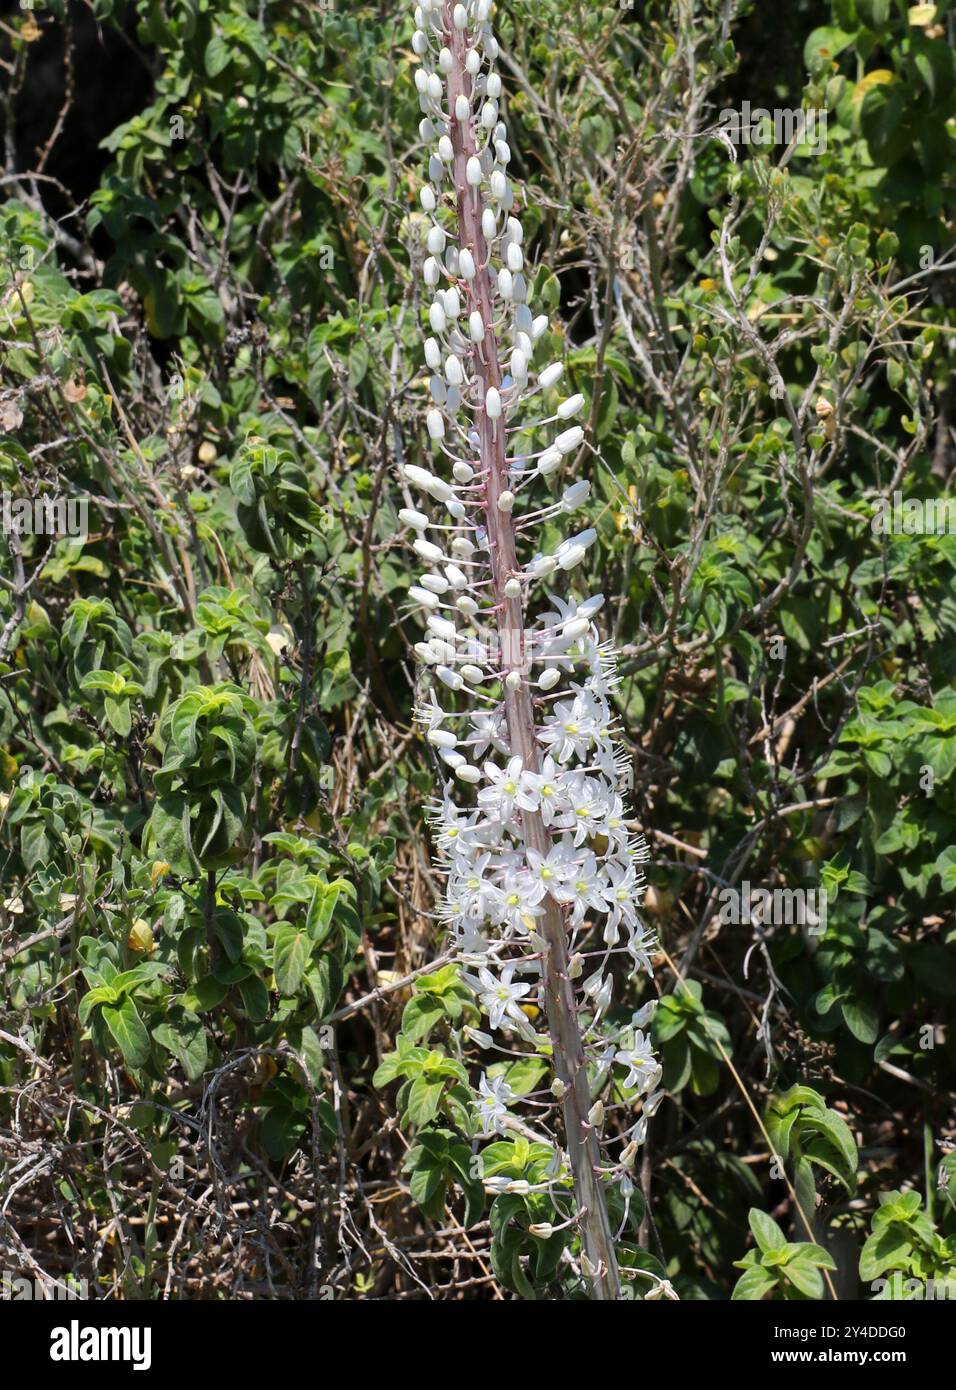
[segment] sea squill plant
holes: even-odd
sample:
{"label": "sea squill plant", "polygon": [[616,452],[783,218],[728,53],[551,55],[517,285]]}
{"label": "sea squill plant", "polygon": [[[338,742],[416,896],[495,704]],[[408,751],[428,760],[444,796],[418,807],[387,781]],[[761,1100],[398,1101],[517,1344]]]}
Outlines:
{"label": "sea squill plant", "polygon": [[[430,301],[424,355],[430,374],[427,426],[433,467],[402,466],[417,505],[400,512],[425,571],[408,590],[428,629],[415,649],[423,665],[419,714],[443,783],[432,817],[448,880],[442,916],[483,1022],[471,1035],[495,1059],[529,1053],[551,1059],[551,1086],[522,1102],[527,1123],[514,1115],[517,1098],[502,1075],[479,1077],[476,1133],[546,1134],[554,1154],[539,1190],[574,1194],[568,1225],[580,1233],[577,1267],[591,1298],[616,1299],[622,1291],[608,1199],[616,1186],[615,1209],[627,1211],[637,1150],[658,1100],[660,1069],[644,1030],[651,1008],[611,1026],[612,980],[648,970],[651,945],[638,918],[646,850],[631,828],[621,792],[626,761],[613,739],[614,654],[595,626],[604,596],[568,597],[554,593],[582,562],[597,536],[592,528],[577,530],[544,554],[535,544],[545,521],[575,513],[588,499],[591,483],[579,478],[556,489],[561,470],[584,454],[583,394],[558,398],[563,363],[535,364],[536,347],[549,331],[548,317],[532,313],[520,203],[508,174],[511,154],[500,108],[502,86],[488,0],[420,0],[412,42],[429,174],[420,194],[429,252],[420,269]],[[613,1084],[625,1100],[623,1122],[604,1138],[604,1099]],[[507,1178],[488,1178],[491,1192],[514,1190]],[[563,1113],[563,1142],[550,1118]],[[540,1012],[547,1034],[533,1025]],[[551,1235],[548,1221],[534,1233]]]}

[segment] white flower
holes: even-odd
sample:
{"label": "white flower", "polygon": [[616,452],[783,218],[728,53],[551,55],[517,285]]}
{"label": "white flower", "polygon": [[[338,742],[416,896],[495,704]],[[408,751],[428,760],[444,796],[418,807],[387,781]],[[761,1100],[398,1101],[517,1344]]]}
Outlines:
{"label": "white flower", "polygon": [[552,894],[558,901],[572,905],[571,920],[576,925],[580,924],[589,908],[597,912],[605,912],[608,906],[607,897],[609,886],[605,869],[599,865],[593,852],[588,851],[580,858],[564,881],[557,885]]}
{"label": "white flower", "polygon": [[489,873],[492,855],[484,852],[473,865],[463,861],[454,865],[448,881],[448,899],[465,920],[477,923],[485,921],[499,910],[503,893]]}
{"label": "white flower", "polygon": [[490,1028],[495,1031],[501,1028],[506,1018],[524,1024],[528,1021],[516,1002],[525,997],[530,991],[531,985],[512,983],[515,967],[512,963],[503,968],[500,979],[496,978],[489,968],[481,967],[478,973],[478,1004],[488,1016]]}
{"label": "white flower", "polygon": [[470,722],[474,736],[471,741],[475,759],[479,759],[490,746],[497,751],[506,754],[510,751],[507,741],[507,728],[503,710],[497,710],[492,712],[478,711],[471,715]]}
{"label": "white flower", "polygon": [[566,794],[570,809],[576,846],[580,846],[597,832],[609,808],[610,796],[606,783],[583,772],[575,772],[566,778]]}
{"label": "white flower", "polygon": [[580,691],[572,701],[560,701],[556,703],[552,719],[543,725],[538,734],[539,741],[550,748],[558,762],[565,763],[574,758],[584,759],[599,736],[598,732],[607,721],[603,718],[599,702],[591,696]]}
{"label": "white flower", "polygon": [[511,820],[517,808],[533,809],[532,800],[523,784],[523,760],[517,756],[511,758],[503,770],[489,760],[485,762],[483,771],[490,784],[479,791],[477,798],[479,804],[490,814],[496,815],[503,822]]}
{"label": "white flower", "polygon": [[526,852],[532,876],[542,887],[543,891],[557,897],[555,891],[576,868],[574,857],[568,846],[563,841],[552,846],[547,856],[542,855],[530,846]]}
{"label": "white flower", "polygon": [[633,927],[637,922],[637,905],[643,894],[643,876],[633,862],[623,863],[611,859],[606,867],[610,881],[608,925],[614,932],[614,940],[617,940],[617,929],[621,922]]}
{"label": "white flower", "polygon": [[636,1030],[632,1047],[619,1050],[615,1056],[615,1061],[629,1069],[623,1083],[625,1088],[637,1087],[642,1093],[650,1090],[660,1076],[660,1068],[654,1053],[652,1043],[641,1031]]}
{"label": "white flower", "polygon": [[530,808],[539,812],[545,825],[550,827],[567,808],[568,804],[563,785],[564,773],[549,754],[543,759],[539,773],[533,773],[526,770],[522,775],[522,785],[526,798],[532,803]]}
{"label": "white flower", "polygon": [[540,904],[544,895],[544,888],[536,878],[526,870],[516,872],[510,871],[505,874],[502,884],[502,897],[498,906],[496,919],[499,924],[505,924],[520,932],[526,932],[530,929],[528,920],[539,916],[541,912]]}
{"label": "white flower", "polygon": [[507,1115],[507,1104],[515,1098],[513,1090],[503,1076],[488,1079],[487,1074],[483,1073],[479,1082],[479,1101],[477,1111],[481,1134],[486,1136],[496,1132],[503,1132],[502,1120]]}

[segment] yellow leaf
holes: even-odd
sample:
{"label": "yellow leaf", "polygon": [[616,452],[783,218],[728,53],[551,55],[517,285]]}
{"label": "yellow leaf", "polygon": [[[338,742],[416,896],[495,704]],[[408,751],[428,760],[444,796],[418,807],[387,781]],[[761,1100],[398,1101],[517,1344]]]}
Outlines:
{"label": "yellow leaf", "polygon": [[877,69],[868,73],[855,85],[852,96],[852,101],[856,103],[862,102],[867,93],[874,88],[881,85],[890,85],[897,79],[892,71],[885,69]]}

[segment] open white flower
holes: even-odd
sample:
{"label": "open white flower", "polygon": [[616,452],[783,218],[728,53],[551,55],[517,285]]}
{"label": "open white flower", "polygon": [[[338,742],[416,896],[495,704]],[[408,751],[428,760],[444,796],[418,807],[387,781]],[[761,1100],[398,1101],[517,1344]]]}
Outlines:
{"label": "open white flower", "polygon": [[492,1031],[501,1029],[506,1018],[523,1024],[527,1021],[517,1002],[530,993],[531,985],[512,983],[515,967],[512,963],[503,968],[500,978],[496,978],[490,970],[484,967],[480,968],[478,974],[478,1004],[487,1015]]}
{"label": "open white flower", "polygon": [[481,1134],[489,1135],[495,1132],[504,1132],[502,1121],[507,1115],[507,1106],[515,1097],[512,1089],[503,1076],[491,1078],[483,1073],[478,1084],[479,1100],[477,1111]]}
{"label": "open white flower", "polygon": [[627,1088],[637,1087],[641,1092],[650,1091],[660,1077],[660,1066],[654,1053],[651,1041],[638,1029],[630,1047],[619,1050],[615,1056],[615,1061],[629,1069],[622,1084]]}

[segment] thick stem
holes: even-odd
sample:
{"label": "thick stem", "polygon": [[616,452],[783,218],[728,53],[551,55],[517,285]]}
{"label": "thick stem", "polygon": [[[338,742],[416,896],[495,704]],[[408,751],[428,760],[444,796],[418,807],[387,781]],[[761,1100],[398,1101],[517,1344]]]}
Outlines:
{"label": "thick stem", "polygon": [[[597,1131],[586,1120],[591,1106],[584,1051],[569,970],[566,926],[560,906],[548,895],[537,927],[546,944],[544,972],[548,1020],[556,1074],[565,1087],[562,1107],[584,1251],[592,1268],[591,1295],[596,1300],[616,1300],[620,1294],[620,1281],[604,1191],[598,1172],[600,1153]],[[516,689],[504,688],[510,748],[530,771],[538,771],[533,706],[529,683],[530,663],[526,662],[523,596],[507,597],[504,591],[507,580],[518,572],[512,514],[499,510],[498,497],[507,487],[507,444],[504,419],[492,420],[482,406],[477,413],[481,473],[485,488],[484,502],[493,575],[502,677],[511,669],[521,672],[522,682]],[[466,164],[477,149],[472,124],[451,119],[460,247],[471,249],[478,272],[467,286],[467,309],[480,311],[485,327],[485,339],[474,354],[482,401],[490,388],[501,389],[501,372],[494,324],[493,299],[487,264],[488,250],[481,226],[482,204],[480,189],[467,185]],[[446,0],[444,11],[445,40],[454,58],[448,77],[448,103],[451,114],[460,93],[471,99],[471,79],[465,69],[467,38],[452,25],[453,0]],[[553,843],[539,813],[524,811],[521,816],[526,844],[546,857]]]}

